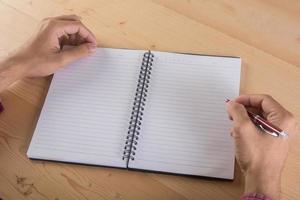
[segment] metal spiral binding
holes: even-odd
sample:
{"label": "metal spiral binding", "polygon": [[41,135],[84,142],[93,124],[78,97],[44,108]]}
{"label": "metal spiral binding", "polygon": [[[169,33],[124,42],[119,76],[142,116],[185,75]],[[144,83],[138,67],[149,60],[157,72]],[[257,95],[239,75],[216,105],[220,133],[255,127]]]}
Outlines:
{"label": "metal spiral binding", "polygon": [[143,113],[149,85],[150,81],[150,77],[151,73],[153,60],[154,56],[151,52],[152,51],[147,51],[149,52],[144,53],[142,62],[136,91],[132,110],[129,124],[128,133],[127,133],[125,145],[123,155],[123,160],[127,159],[127,167],[128,165],[129,160],[134,160],[135,152],[137,148],[138,140],[140,133],[141,126],[143,117]]}

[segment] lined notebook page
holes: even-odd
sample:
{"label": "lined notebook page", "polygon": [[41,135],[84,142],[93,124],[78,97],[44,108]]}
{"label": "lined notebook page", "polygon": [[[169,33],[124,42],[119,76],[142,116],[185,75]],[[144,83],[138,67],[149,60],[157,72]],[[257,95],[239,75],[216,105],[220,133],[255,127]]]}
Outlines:
{"label": "lined notebook page", "polygon": [[145,110],[141,133],[134,161],[130,161],[129,168],[135,168],[158,171],[232,179],[234,170],[234,145],[229,133],[230,125],[225,109],[225,99],[234,97],[239,94],[240,72],[241,62],[239,58],[212,57],[206,56],[198,56],[157,52],[153,52],[155,56],[148,95]]}
{"label": "lined notebook page", "polygon": [[76,62],[56,73],[53,79],[33,137],[29,149],[27,153],[30,158],[45,159],[71,162],[122,167],[126,167],[125,163],[122,159],[123,149],[128,128],[128,123],[130,116],[141,62],[144,51],[101,48],[93,55]]}

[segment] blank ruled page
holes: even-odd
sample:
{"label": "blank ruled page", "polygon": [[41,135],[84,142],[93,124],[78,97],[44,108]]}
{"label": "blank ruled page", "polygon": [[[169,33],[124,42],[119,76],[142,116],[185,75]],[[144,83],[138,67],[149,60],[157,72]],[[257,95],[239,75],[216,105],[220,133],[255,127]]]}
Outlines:
{"label": "blank ruled page", "polygon": [[239,58],[204,56],[180,54],[157,52],[153,52],[155,56],[148,95],[143,119],[141,132],[134,161],[130,161],[129,168],[134,168],[174,173],[205,176],[232,179],[234,170],[234,147],[232,139],[229,132],[230,128],[230,122],[225,110],[225,99],[234,97],[239,94],[240,72],[241,62]]}
{"label": "blank ruled page", "polygon": [[130,116],[141,62],[144,51],[101,48],[93,55],[76,62],[56,73],[53,79],[45,102],[29,149],[27,153],[30,158],[44,159],[89,164],[122,167],[126,167],[125,163],[122,159],[124,143],[128,128],[128,123]]}

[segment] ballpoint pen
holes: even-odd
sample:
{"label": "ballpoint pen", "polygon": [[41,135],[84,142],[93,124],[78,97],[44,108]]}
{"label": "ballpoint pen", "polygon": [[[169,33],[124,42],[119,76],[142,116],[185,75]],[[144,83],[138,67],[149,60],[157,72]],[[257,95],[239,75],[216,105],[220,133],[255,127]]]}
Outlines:
{"label": "ballpoint pen", "polygon": [[[281,137],[286,138],[288,137],[288,133],[284,132],[283,130],[276,126],[271,123],[259,115],[254,113],[247,110],[248,115],[249,117],[255,125],[265,132],[275,137]],[[227,99],[226,98],[226,102],[228,102],[231,100]]]}

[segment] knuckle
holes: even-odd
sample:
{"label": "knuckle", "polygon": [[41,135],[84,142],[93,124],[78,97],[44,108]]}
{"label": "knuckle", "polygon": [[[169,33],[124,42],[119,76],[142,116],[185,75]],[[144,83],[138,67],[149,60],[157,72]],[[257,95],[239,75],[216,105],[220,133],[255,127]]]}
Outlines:
{"label": "knuckle", "polygon": [[234,132],[235,132],[239,133],[244,131],[247,130],[251,129],[252,128],[252,124],[250,120],[245,120],[239,123],[239,124],[234,127]]}
{"label": "knuckle", "polygon": [[240,112],[244,109],[243,105],[239,104],[240,103],[236,103],[232,105],[232,109],[238,112]]}
{"label": "knuckle", "polygon": [[83,25],[81,21],[61,21],[58,23],[62,26],[73,26],[75,30],[76,29],[78,30],[83,27]]}
{"label": "knuckle", "polygon": [[49,27],[53,27],[57,25],[57,20],[55,19],[51,19],[47,21],[49,22],[47,23]]}
{"label": "knuckle", "polygon": [[47,18],[43,18],[45,19],[41,20],[40,24],[41,28],[43,28],[47,26],[49,22],[49,19]]}
{"label": "knuckle", "polygon": [[238,136],[235,130],[233,128],[230,132],[230,136],[234,138],[238,137]]}
{"label": "knuckle", "polygon": [[273,99],[273,97],[271,95],[267,94],[262,94],[263,98],[266,99]]}
{"label": "knuckle", "polygon": [[72,21],[73,24],[79,26],[83,26],[82,22],[78,20],[79,21]]}
{"label": "knuckle", "polygon": [[45,29],[47,28],[51,28],[55,26],[57,23],[55,19],[51,18],[46,18],[42,20],[41,23],[41,27]]}
{"label": "knuckle", "polygon": [[45,17],[47,18],[44,18],[40,21],[42,22],[46,22],[50,20],[52,18],[49,17]]}
{"label": "knuckle", "polygon": [[43,23],[47,24],[51,22],[52,20],[53,22],[53,18],[51,17],[48,17],[44,18],[40,21]]}
{"label": "knuckle", "polygon": [[241,105],[237,103],[231,103],[231,105],[232,109],[237,110],[238,108],[239,110]]}
{"label": "knuckle", "polygon": [[71,18],[79,20],[80,18],[80,16],[75,14],[71,14],[70,16],[69,14],[70,18]]}

